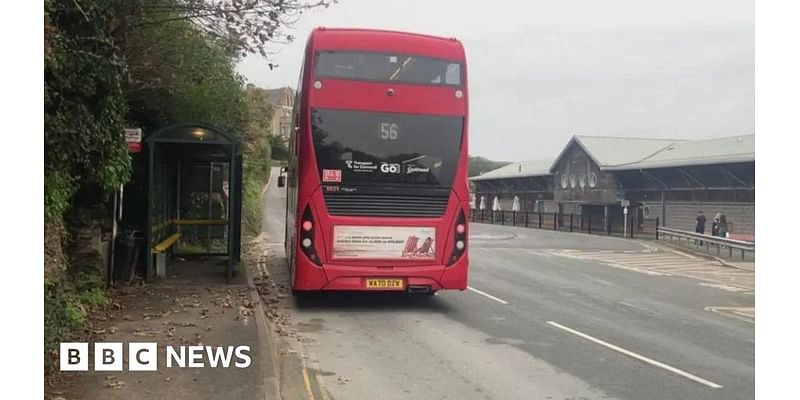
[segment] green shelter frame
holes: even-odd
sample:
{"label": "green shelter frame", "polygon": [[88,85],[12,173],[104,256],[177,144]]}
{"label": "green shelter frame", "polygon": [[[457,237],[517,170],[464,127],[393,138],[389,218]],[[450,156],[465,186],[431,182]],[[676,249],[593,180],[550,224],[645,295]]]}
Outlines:
{"label": "green shelter frame", "polygon": [[240,142],[236,137],[212,125],[193,123],[184,123],[164,127],[146,137],[149,155],[148,178],[148,217],[146,233],[147,270],[145,280],[166,276],[166,261],[175,255],[190,256],[227,257],[226,278],[228,282],[232,279],[235,268],[241,259],[242,156]]}

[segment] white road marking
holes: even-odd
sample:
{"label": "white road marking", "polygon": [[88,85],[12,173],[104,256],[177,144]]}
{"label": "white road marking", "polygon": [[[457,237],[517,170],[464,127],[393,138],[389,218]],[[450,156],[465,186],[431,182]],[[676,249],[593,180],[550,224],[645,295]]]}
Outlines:
{"label": "white road marking", "polygon": [[504,235],[470,235],[468,240],[480,240],[493,241],[508,240],[513,239],[517,236],[514,234],[506,234]]}
{"label": "white road marking", "polygon": [[607,264],[616,268],[628,270],[648,275],[659,276],[671,276],[667,273],[663,273],[656,271],[644,269],[618,264]]}
{"label": "white road marking", "polygon": [[752,273],[741,271],[734,271],[728,268],[721,267],[718,263],[697,258],[689,259],[693,256],[676,253],[655,252],[648,255],[627,253],[603,254],[596,251],[558,250],[552,252],[554,255],[586,261],[597,262],[613,267],[656,276],[678,276],[711,283],[703,286],[724,290],[742,292],[752,292],[754,286]]}
{"label": "white road marking", "polygon": [[676,250],[672,250],[673,252],[678,254],[682,256],[687,258],[696,260],[700,260],[700,258],[698,257],[682,251]]}
{"label": "white road marking", "polygon": [[755,324],[755,307],[718,307],[710,306],[703,308],[707,311],[713,312],[728,316],[737,319],[750,323]]}
{"label": "white road marking", "polygon": [[491,295],[487,293],[469,286],[466,288],[471,291],[481,295],[505,305],[509,304],[508,302],[497,297]]}
{"label": "white road marking", "polygon": [[729,285],[723,284],[699,282],[700,287],[701,286],[714,288],[727,291],[739,293],[746,292],[750,289],[746,288]]}
{"label": "white road marking", "polygon": [[722,388],[722,386],[716,383],[707,380],[682,370],[644,356],[596,338],[581,332],[552,321],[547,321],[547,324],[588,340],[643,362],[666,370],[711,388]]}

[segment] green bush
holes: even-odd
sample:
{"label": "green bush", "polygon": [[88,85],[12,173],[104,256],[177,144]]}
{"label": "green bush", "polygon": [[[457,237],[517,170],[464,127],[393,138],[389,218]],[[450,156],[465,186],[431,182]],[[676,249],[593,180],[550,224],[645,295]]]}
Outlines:
{"label": "green bush", "polygon": [[277,160],[284,161],[288,159],[288,144],[286,139],[281,136],[277,135],[275,136],[270,136],[269,140],[272,153],[272,159]]}
{"label": "green bush", "polygon": [[74,295],[73,291],[61,282],[57,284],[45,284],[44,329],[45,366],[48,370],[54,367],[57,353],[60,342],[71,340],[84,325],[86,320],[86,312]]}
{"label": "green bush", "polygon": [[[68,274],[62,274],[58,276],[45,279],[44,326],[45,366],[48,370],[54,367],[58,348],[60,342],[71,340],[80,335],[86,326],[88,315],[90,311],[102,309],[107,303],[106,291],[101,287],[94,287],[90,289],[82,290],[75,285],[76,279]],[[80,282],[84,287],[89,283],[98,281],[98,278],[92,278],[85,282]]]}
{"label": "green bush", "polygon": [[271,148],[264,137],[263,139],[254,143],[255,147],[252,152],[244,154],[243,167],[243,202],[242,209],[243,220],[242,222],[244,230],[246,236],[255,236],[259,234],[261,230],[262,214],[262,189],[270,174],[271,165],[270,161],[271,157]]}

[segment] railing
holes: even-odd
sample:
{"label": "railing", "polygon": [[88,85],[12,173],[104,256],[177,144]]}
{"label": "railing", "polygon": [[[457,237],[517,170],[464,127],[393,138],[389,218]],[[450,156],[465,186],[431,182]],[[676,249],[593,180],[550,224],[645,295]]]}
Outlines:
{"label": "railing", "polygon": [[660,219],[639,221],[633,215],[629,215],[627,219],[619,216],[609,215],[607,222],[602,216],[590,215],[529,212],[521,211],[489,210],[471,209],[470,216],[470,221],[474,223],[483,223],[571,232],[620,236],[632,238],[637,237],[654,238]]}
{"label": "railing", "polygon": [[676,238],[680,246],[684,239],[687,247],[701,248],[705,247],[706,252],[709,252],[712,246],[715,248],[718,256],[721,254],[723,248],[727,248],[729,253],[729,257],[733,257],[734,250],[741,253],[741,257],[744,261],[747,251],[755,255],[755,242],[736,240],[688,231],[681,230],[664,227],[657,227],[657,239],[668,236],[673,243]]}

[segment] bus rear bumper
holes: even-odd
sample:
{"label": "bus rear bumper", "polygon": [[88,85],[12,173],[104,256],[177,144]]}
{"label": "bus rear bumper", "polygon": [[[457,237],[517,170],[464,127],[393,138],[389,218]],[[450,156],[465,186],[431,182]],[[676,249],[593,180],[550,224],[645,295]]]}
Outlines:
{"label": "bus rear bumper", "polygon": [[[465,254],[460,260],[450,267],[440,264],[406,267],[395,267],[391,268],[381,267],[357,266],[335,263],[324,263],[322,268],[298,257],[298,268],[304,271],[297,276],[305,276],[306,279],[297,279],[294,286],[296,290],[365,291],[405,290],[410,286],[430,287],[430,291],[445,290],[466,290],[468,277],[467,270],[468,258]],[[375,289],[366,287],[366,280],[370,278],[396,278],[403,279],[404,284],[402,289]]]}

